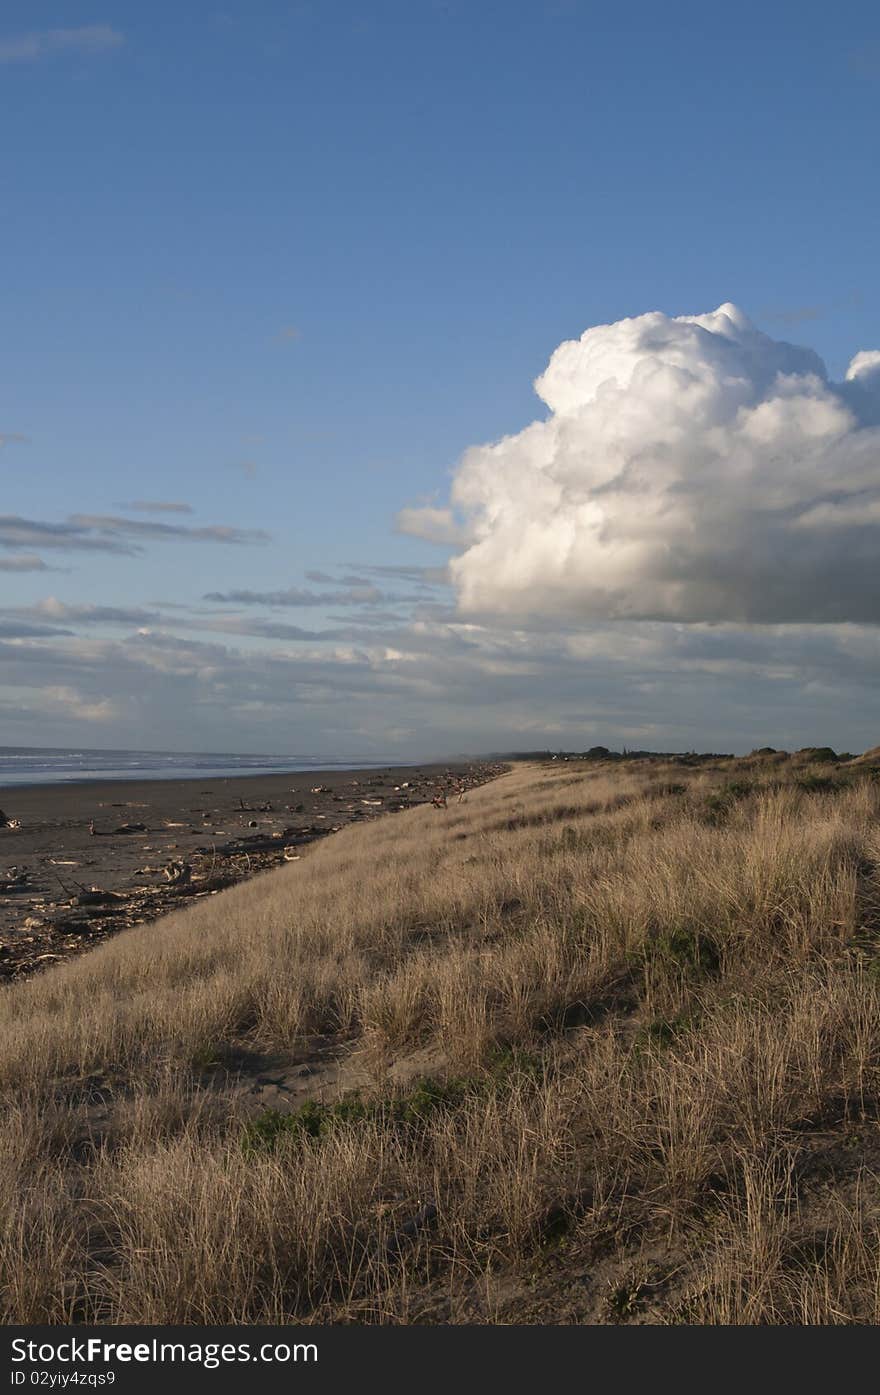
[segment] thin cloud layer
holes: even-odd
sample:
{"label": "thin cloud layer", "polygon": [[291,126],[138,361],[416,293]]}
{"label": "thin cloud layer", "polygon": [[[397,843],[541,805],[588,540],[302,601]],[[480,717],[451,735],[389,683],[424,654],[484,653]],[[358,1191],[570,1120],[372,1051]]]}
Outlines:
{"label": "thin cloud layer", "polygon": [[216,525],[197,527],[153,521],[134,520],[108,515],[75,514],[60,523],[29,519],[14,515],[0,515],[0,547],[14,552],[29,548],[101,552],[133,555],[142,552],[142,543],[150,541],[174,541],[242,545],[267,542],[270,535],[262,530]]}
{"label": "thin cloud layer", "polygon": [[702,621],[746,623],[880,621],[880,351],[864,351],[854,356],[843,384],[831,383],[817,354],[761,334],[735,306],[726,303],[713,313],[672,319],[658,312],[587,330],[580,340],[562,343],[534,385],[550,414],[518,434],[469,450],[460,462],[452,489],[452,509],[422,510],[410,532],[462,531],[473,539],[449,565],[462,612],[557,619]]}
{"label": "thin cloud layer", "polygon": [[18,554],[8,557],[0,557],[0,572],[14,573],[41,572],[50,570],[44,560],[35,554]]}
{"label": "thin cloud layer", "polygon": [[394,521],[396,531],[416,537],[428,542],[443,545],[459,546],[469,540],[469,534],[450,508],[429,506],[403,508],[397,514]]}
{"label": "thin cloud layer", "polygon": [[121,553],[130,553],[134,551],[131,546],[117,540],[96,534],[93,530],[70,521],[57,523],[29,519],[15,515],[0,515],[0,547],[13,551],[33,547],[62,550],[78,550]]}
{"label": "thin cloud layer", "polygon": [[362,564],[359,569],[372,576],[394,579],[404,579],[417,582],[425,586],[448,586],[450,579],[447,567],[394,564]]}
{"label": "thin cloud layer", "polygon": [[29,607],[18,609],[18,615],[28,615],[53,621],[77,624],[102,624],[143,625],[153,623],[160,618],[158,612],[138,607],[123,607],[88,604],[69,604],[53,596],[49,596]]}
{"label": "thin cloud layer", "polygon": [[214,592],[206,594],[203,599],[209,602],[240,605],[261,605],[273,607],[315,607],[359,605],[373,605],[388,598],[377,588],[367,585],[345,587],[331,592],[316,592],[308,588],[294,587],[265,592],[261,592],[245,589],[238,589],[227,592]]}
{"label": "thin cloud layer", "polygon": [[184,502],[170,501],[135,500],[129,503],[117,505],[126,512],[149,513],[193,514],[192,506]]}
{"label": "thin cloud layer", "polygon": [[[762,744],[791,747],[828,742],[859,750],[876,743],[875,694],[880,631],[874,626],[778,626],[747,630],[734,626],[620,622],[571,627],[567,633],[426,619],[348,641],[339,634],[304,643],[305,635],[251,638],[246,649],[145,628],[122,637],[0,634],[0,705],[6,726],[23,744],[38,744],[49,713],[56,745],[82,740],[82,725],[100,723],[104,745],[141,745],[145,721],[170,734],[179,749],[288,749],[294,732],[298,749],[347,755],[409,753],[412,757],[539,746],[639,745],[662,749],[719,748],[743,751]],[[67,705],[60,694],[77,695]]]}
{"label": "thin cloud layer", "polygon": [[70,520],[73,525],[87,529],[103,537],[126,537],[142,540],[174,540],[217,543],[234,545],[249,544],[268,541],[270,536],[264,529],[244,529],[223,525],[215,525],[196,527],[152,521],[133,520],[110,515],[95,515],[75,514]]}
{"label": "thin cloud layer", "polygon": [[33,62],[58,52],[74,52],[94,54],[110,51],[121,47],[125,42],[123,34],[108,25],[100,24],[73,28],[59,28],[43,31],[33,31],[0,39],[0,63]]}

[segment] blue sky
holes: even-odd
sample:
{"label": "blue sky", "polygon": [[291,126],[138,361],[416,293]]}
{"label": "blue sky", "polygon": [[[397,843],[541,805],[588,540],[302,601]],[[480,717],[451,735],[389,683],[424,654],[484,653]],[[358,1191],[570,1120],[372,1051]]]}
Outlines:
{"label": "blue sky", "polygon": [[[399,531],[401,509],[445,509],[466,449],[519,431],[548,412],[531,387],[557,346],[593,327],[658,310],[681,317],[733,302],[767,335],[813,347],[839,382],[855,352],[880,345],[877,284],[880,19],[874,5],[610,6],[579,0],[326,0],[312,4],[6,3],[0,28],[0,109],[3,115],[3,333],[0,337],[0,512],[40,526],[11,536],[0,575],[0,741],[404,755],[582,740],[734,748],[757,744],[872,744],[863,696],[876,676],[873,619],[839,607],[840,626],[779,612],[784,634],[722,608],[708,618],[635,616],[602,660],[571,656],[622,617],[565,605],[555,649],[552,587],[536,621],[499,602],[473,616],[437,577],[455,548]],[[682,644],[713,656],[682,685]],[[755,656],[723,677],[716,666],[747,642]],[[126,508],[135,503],[186,504],[191,512]],[[428,568],[419,575],[382,575],[374,567]],[[239,532],[197,538],[190,530],[217,526]],[[275,600],[204,601],[243,592]],[[787,677],[766,676],[783,649]],[[136,523],[184,529],[161,538]]]}

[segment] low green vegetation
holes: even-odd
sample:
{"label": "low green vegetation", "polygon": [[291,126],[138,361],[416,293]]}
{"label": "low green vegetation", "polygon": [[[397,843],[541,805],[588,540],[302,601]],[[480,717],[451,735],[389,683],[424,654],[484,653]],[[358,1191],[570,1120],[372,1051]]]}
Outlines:
{"label": "low green vegetation", "polygon": [[385,1097],[368,1098],[354,1091],[331,1103],[309,1100],[295,1110],[287,1113],[271,1107],[245,1124],[242,1134],[244,1152],[274,1151],[287,1140],[320,1139],[337,1127],[373,1123],[410,1130],[417,1129],[438,1112],[454,1110],[465,1102],[510,1087],[513,1082],[536,1081],[544,1070],[540,1057],[523,1051],[499,1048],[491,1055],[486,1070],[474,1077],[424,1078],[416,1082],[406,1093]]}

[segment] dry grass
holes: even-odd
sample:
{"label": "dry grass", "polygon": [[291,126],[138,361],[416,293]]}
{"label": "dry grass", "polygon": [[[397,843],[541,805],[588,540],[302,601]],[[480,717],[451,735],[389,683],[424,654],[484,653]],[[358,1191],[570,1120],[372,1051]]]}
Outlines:
{"label": "dry grass", "polygon": [[[427,807],[340,834],[303,859],[160,922],[124,933],[89,955],[8,989],[0,996],[0,1078],[5,1114],[0,1146],[0,1309],[5,1322],[580,1321],[835,1323],[880,1321],[880,1128],[880,786],[869,769],[773,761],[694,768],[656,764],[520,767],[442,813]],[[341,1084],[299,1113],[252,1115],[243,1086],[268,1053],[292,1069],[334,1049]]]}

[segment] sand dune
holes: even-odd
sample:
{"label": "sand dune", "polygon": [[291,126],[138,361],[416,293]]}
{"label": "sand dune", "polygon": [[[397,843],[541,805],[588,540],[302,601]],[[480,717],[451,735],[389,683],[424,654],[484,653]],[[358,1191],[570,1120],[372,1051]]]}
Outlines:
{"label": "sand dune", "polygon": [[0,1201],[0,1292],[6,1322],[877,1322],[880,1269],[876,1192],[880,1042],[880,784],[856,768],[729,762],[695,768],[660,762],[518,767],[443,810],[425,807],[342,832],[306,849],[302,860],[107,941],[93,952],[7,988],[0,996],[3,1195]]}

